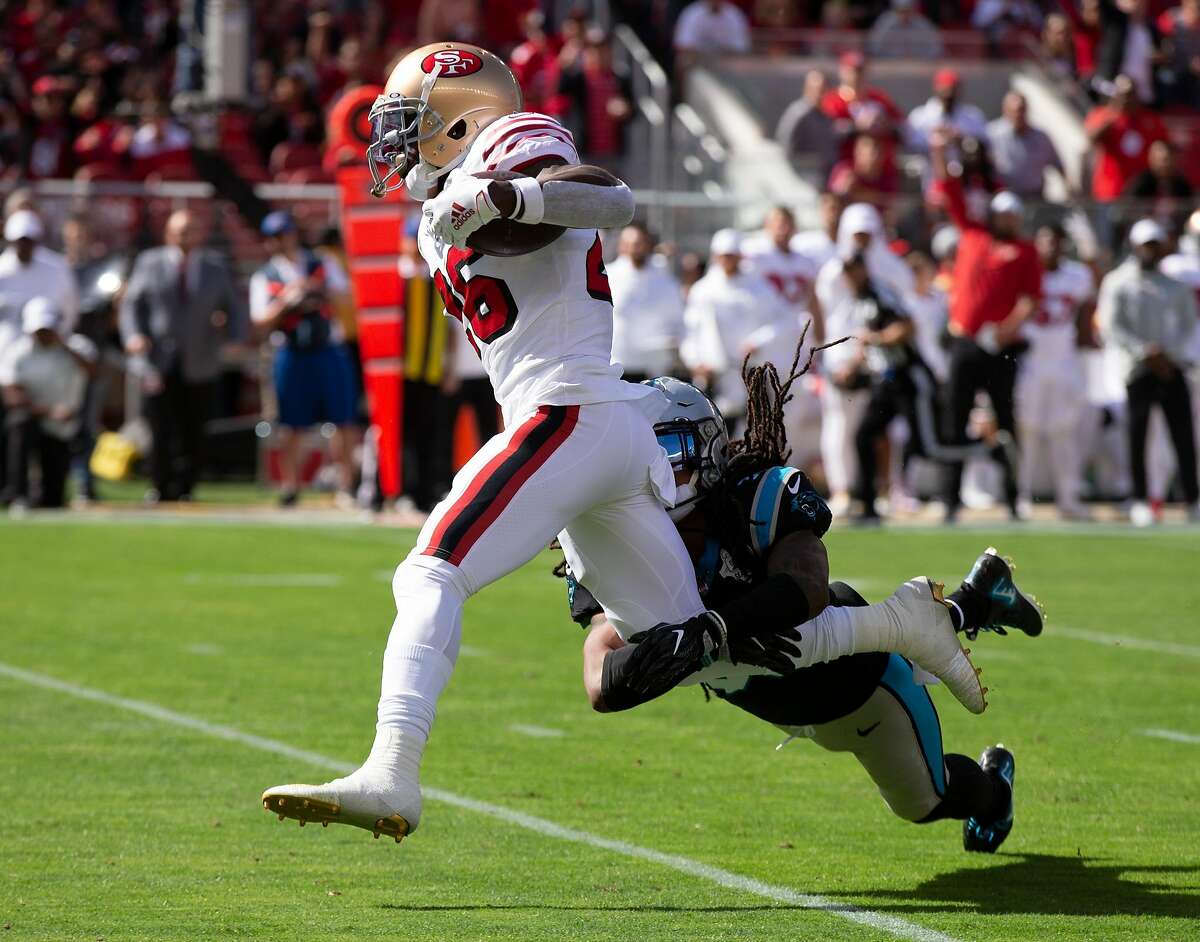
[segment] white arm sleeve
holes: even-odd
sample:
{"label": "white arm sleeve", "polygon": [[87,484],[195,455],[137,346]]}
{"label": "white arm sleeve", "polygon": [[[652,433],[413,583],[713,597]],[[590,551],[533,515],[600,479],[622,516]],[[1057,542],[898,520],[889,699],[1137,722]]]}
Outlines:
{"label": "white arm sleeve", "polygon": [[586,183],[563,181],[547,181],[542,187],[544,202],[543,223],[573,228],[611,228],[626,225],[634,218],[634,199],[631,190],[623,183],[618,186],[604,186]]}

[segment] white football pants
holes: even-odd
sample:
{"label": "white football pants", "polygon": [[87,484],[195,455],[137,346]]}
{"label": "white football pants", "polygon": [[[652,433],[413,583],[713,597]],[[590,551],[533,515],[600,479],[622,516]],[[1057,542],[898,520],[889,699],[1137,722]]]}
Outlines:
{"label": "white football pants", "polygon": [[636,402],[612,402],[577,406],[542,406],[487,442],[455,478],[450,494],[433,510],[408,558],[398,568],[392,581],[397,613],[385,651],[378,723],[416,733],[423,743],[434,718],[437,700],[452,671],[460,643],[462,607],[469,596],[530,560],[558,534],[572,571],[604,605],[609,620],[623,637],[661,623],[680,623],[702,612],[693,565],[678,533],[657,495],[661,491],[673,492],[673,475],[651,425]]}

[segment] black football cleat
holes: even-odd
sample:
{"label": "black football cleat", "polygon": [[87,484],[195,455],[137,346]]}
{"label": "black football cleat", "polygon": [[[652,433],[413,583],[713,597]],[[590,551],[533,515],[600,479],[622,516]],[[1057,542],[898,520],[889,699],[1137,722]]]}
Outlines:
{"label": "black football cleat", "polygon": [[967,852],[995,853],[1011,832],[1014,818],[1013,786],[1015,774],[1015,758],[1001,743],[983,750],[979,764],[987,774],[1001,779],[1009,785],[1010,796],[1006,812],[1002,818],[984,824],[973,817],[966,819],[963,824],[963,846]]}
{"label": "black football cleat", "polygon": [[1001,557],[994,547],[988,547],[978,558],[963,583],[984,599],[987,606],[986,613],[976,626],[968,626],[964,631],[972,640],[980,630],[989,630],[1004,635],[1007,628],[1019,630],[1032,637],[1040,635],[1043,631],[1045,614],[1036,598],[1023,592],[1015,582],[1011,560]]}

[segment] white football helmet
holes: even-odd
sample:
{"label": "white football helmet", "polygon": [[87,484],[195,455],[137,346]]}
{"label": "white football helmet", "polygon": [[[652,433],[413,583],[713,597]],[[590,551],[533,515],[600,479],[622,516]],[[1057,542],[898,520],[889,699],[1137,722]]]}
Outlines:
{"label": "white football helmet", "polygon": [[659,377],[645,382],[665,394],[670,402],[653,427],[660,445],[667,451],[673,470],[692,471],[688,482],[677,485],[676,501],[668,511],[673,521],[679,522],[694,509],[695,504],[718,486],[725,472],[729,439],[726,425],[718,407],[695,386],[673,377]]}

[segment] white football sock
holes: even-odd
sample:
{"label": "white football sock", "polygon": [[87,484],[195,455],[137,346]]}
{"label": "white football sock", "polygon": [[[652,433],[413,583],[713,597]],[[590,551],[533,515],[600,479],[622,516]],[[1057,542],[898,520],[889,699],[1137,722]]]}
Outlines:
{"label": "white football sock", "polygon": [[398,567],[392,584],[397,611],[384,655],[378,721],[379,727],[396,727],[408,733],[411,741],[424,744],[436,713],[436,703],[453,670],[460,643],[462,609],[467,596],[458,567],[430,557],[411,557]]}
{"label": "white football sock", "polygon": [[901,627],[897,607],[885,601],[865,606],[828,606],[814,618],[800,626],[802,656],[793,659],[799,668],[857,653],[895,651],[900,649]]}

